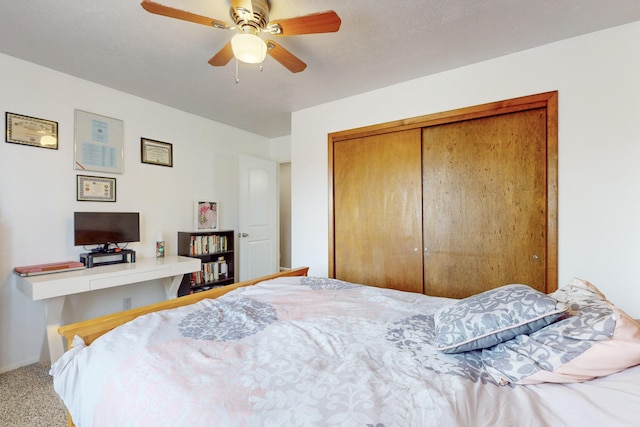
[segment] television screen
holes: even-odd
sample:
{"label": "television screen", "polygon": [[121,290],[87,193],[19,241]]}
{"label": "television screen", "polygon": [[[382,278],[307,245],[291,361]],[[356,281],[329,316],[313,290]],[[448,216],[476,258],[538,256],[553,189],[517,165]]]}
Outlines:
{"label": "television screen", "polygon": [[75,246],[97,245],[104,245],[121,243],[136,242],[140,241],[139,220],[139,213],[125,212],[74,212],[74,242]]}

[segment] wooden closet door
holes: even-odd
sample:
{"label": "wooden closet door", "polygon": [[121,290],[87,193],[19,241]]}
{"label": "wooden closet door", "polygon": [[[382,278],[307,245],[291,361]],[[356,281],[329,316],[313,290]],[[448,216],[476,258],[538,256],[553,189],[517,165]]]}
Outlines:
{"label": "wooden closet door", "polygon": [[547,214],[546,151],[546,109],[536,109],[428,127],[423,130],[424,241],[425,245],[424,262],[425,294],[461,298],[508,283],[524,283],[545,292]]}
{"label": "wooden closet door", "polygon": [[334,200],[334,252],[335,278],[368,285],[417,292],[423,292],[422,258],[421,129],[414,129],[335,142],[333,150],[334,166],[333,184]]}

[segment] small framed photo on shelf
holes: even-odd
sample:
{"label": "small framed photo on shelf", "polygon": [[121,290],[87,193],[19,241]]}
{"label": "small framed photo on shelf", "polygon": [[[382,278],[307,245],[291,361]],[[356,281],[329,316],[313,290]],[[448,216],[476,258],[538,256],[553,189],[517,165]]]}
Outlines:
{"label": "small framed photo on shelf", "polygon": [[162,166],[172,167],[173,163],[172,144],[145,138],[141,138],[141,162],[144,163]]}
{"label": "small framed photo on shelf", "polygon": [[58,150],[58,122],[42,119],[6,112],[6,142],[43,148],[54,149]]}
{"label": "small framed photo on shelf", "polygon": [[208,201],[196,201],[194,205],[194,225],[195,231],[213,231],[218,230],[218,220],[219,206],[218,202]]}
{"label": "small framed photo on shelf", "polygon": [[77,201],[116,202],[116,178],[77,175]]}

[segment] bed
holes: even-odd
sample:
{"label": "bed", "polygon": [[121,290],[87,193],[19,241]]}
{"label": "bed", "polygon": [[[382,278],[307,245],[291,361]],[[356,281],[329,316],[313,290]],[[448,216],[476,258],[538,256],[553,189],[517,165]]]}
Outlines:
{"label": "bed", "polygon": [[461,300],[455,300],[350,283],[334,279],[307,276],[306,267],[154,305],[61,328],[61,333],[74,344],[51,368],[55,388],[70,412],[69,422],[82,426],[349,426],[378,427],[405,426],[539,426],[636,425],[640,406],[640,325],[606,299],[595,286],[578,278],[549,296],[522,285],[509,285]]}

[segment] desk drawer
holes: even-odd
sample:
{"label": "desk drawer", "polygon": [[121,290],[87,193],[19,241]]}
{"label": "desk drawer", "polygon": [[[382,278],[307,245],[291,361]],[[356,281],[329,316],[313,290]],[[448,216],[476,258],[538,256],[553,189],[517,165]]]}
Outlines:
{"label": "desk drawer", "polygon": [[147,271],[149,272],[132,273],[99,279],[94,279],[89,281],[91,290],[95,290],[131,284],[146,281],[164,278],[171,276],[171,269],[166,269]]}

